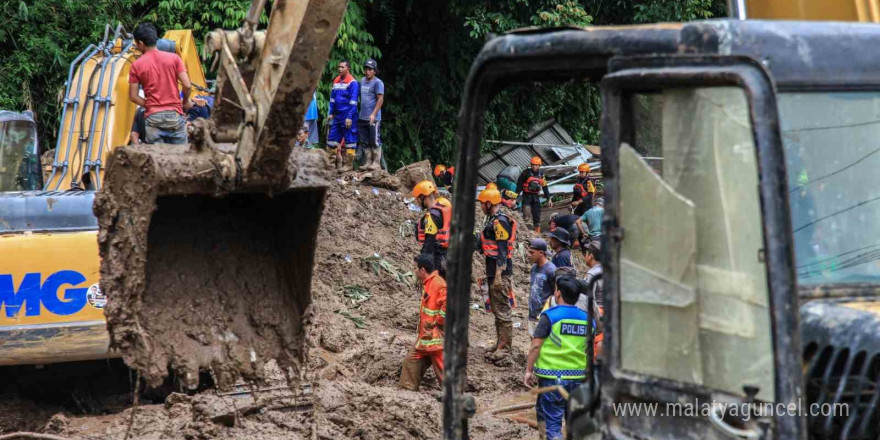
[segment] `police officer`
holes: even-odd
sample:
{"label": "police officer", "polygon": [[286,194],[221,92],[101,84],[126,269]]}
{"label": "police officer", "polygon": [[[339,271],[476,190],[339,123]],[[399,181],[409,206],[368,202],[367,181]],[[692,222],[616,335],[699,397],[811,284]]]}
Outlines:
{"label": "police officer", "polygon": [[578,166],[579,177],[573,188],[573,194],[571,206],[575,215],[580,216],[593,206],[593,198],[596,191],[595,187],[589,177],[591,169],[589,164],[585,163]]}
{"label": "police officer", "polygon": [[[581,282],[571,275],[556,279],[556,290],[554,294],[556,305],[541,314],[534,332],[527,360],[524,382],[529,387],[534,386],[536,381],[539,387],[554,386],[558,385],[571,392],[586,379],[587,361],[586,351],[589,327],[587,313],[579,309],[575,305],[583,288]],[[562,440],[562,423],[567,417],[567,403],[558,391],[538,395],[536,406],[539,434],[546,431],[546,440]]]}
{"label": "police officer", "polygon": [[523,194],[522,207],[523,217],[527,220],[531,217],[532,222],[531,226],[536,232],[540,232],[541,205],[540,200],[541,191],[548,200],[548,208],[553,206],[548,188],[541,169],[542,161],[540,157],[536,156],[531,159],[530,167],[522,172],[519,177],[517,184],[516,192]]}
{"label": "police officer", "polygon": [[436,187],[432,182],[426,180],[420,182],[413,188],[412,195],[416,198],[417,202],[426,212],[416,225],[416,234],[417,242],[422,246],[420,254],[433,256],[434,268],[439,272],[440,276],[445,278],[446,270],[446,258],[449,245],[451,217],[452,217],[451,204],[448,200],[440,201],[439,193]]}
{"label": "police officer", "polygon": [[514,220],[500,211],[501,195],[497,189],[484,189],[477,197],[483,212],[487,217],[483,228],[479,235],[480,251],[485,257],[486,274],[492,311],[495,317],[495,323],[497,339],[496,345],[487,351],[486,358],[496,363],[505,361],[509,358],[513,335],[508,292],[511,288],[511,278],[513,269],[512,252],[516,236],[517,224]]}

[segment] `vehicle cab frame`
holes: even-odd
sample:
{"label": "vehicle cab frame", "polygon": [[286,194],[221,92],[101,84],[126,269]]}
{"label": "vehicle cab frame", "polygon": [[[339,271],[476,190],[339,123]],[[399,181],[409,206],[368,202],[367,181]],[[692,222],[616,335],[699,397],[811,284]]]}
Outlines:
{"label": "vehicle cab frame", "polygon": [[880,74],[875,67],[880,58],[880,30],[875,26],[849,23],[716,21],[694,23],[516,32],[489,40],[471,68],[459,119],[459,155],[456,188],[453,239],[449,262],[450,296],[447,320],[444,439],[467,438],[467,417],[476,405],[465,393],[466,376],[469,281],[471,273],[470,236],[474,220],[474,193],[467,190],[476,184],[479,149],[483,133],[483,114],[492,98],[508,84],[539,81],[589,80],[603,85],[602,156],[606,193],[604,257],[606,320],[606,356],[601,363],[601,405],[580,402],[580,410],[601,413],[604,433],[612,438],[670,438],[688,433],[724,438],[755,437],[797,439],[806,438],[806,417],[802,415],[772,414],[753,429],[741,430],[715,422],[684,417],[673,425],[647,426],[640,432],[632,431],[610,411],[611,405],[622,401],[663,401],[706,398],[716,394],[705,387],[633,373],[620,368],[620,243],[627,235],[618,222],[619,205],[618,156],[622,143],[633,143],[631,121],[627,112],[627,97],[634,93],[690,87],[735,87],[745,94],[757,161],[763,244],[757,258],[766,266],[766,286],[772,345],[775,403],[788,404],[805,398],[798,302],[819,296],[876,295],[871,283],[824,282],[798,287],[790,199],[790,179],[785,169],[794,154],[781,133],[787,128],[782,109],[791,114],[792,103],[777,103],[779,93],[836,93],[880,90]]}

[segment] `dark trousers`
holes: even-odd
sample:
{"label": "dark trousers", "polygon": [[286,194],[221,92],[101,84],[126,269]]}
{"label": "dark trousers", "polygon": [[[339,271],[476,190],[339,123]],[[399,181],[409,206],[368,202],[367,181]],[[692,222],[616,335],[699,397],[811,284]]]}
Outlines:
{"label": "dark trousers", "polygon": [[540,226],[541,214],[541,210],[540,195],[538,194],[523,193],[522,211],[523,213],[524,219],[528,220],[530,216],[532,221],[531,228],[534,229]]}
{"label": "dark trousers", "polygon": [[[567,402],[557,390],[552,392],[539,395],[535,407],[537,420],[546,422],[546,440],[563,440],[562,430],[563,423],[568,417],[569,408]],[[582,380],[560,380],[543,378],[539,378],[539,387],[561,386],[570,393],[574,390],[581,384]]]}

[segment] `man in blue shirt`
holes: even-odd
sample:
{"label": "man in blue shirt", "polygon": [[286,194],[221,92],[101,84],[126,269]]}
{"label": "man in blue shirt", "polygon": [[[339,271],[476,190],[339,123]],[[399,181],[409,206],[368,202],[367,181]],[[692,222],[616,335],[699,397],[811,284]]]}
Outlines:
{"label": "man in blue shirt", "polygon": [[358,122],[359,143],[364,156],[361,162],[365,165],[364,170],[377,170],[381,166],[386,169],[382,161],[380,133],[381,109],[384,103],[384,82],[376,76],[377,70],[377,62],[369,58],[364,64],[365,76],[359,81],[360,99],[360,108]]}
{"label": "man in blue shirt", "polygon": [[[600,197],[595,200],[593,207],[586,212],[578,219],[576,223],[581,232],[588,235],[590,241],[601,241],[601,236],[603,235],[602,226],[602,218],[604,215],[604,199]],[[585,222],[587,226],[587,230],[584,226]]]}
{"label": "man in blue shirt", "polygon": [[531,337],[538,322],[538,318],[543,308],[546,301],[553,295],[555,288],[555,276],[556,266],[547,259],[547,244],[544,239],[536,238],[529,241],[528,256],[529,260],[533,263],[530,274],[530,291],[528,299],[529,314],[528,319],[528,332]]}
{"label": "man in blue shirt", "polygon": [[552,259],[553,264],[558,268],[561,267],[573,267],[571,256],[571,252],[569,248],[571,245],[570,237],[567,230],[561,228],[557,228],[553,231],[551,231],[549,235],[551,248],[554,250],[555,254]]}

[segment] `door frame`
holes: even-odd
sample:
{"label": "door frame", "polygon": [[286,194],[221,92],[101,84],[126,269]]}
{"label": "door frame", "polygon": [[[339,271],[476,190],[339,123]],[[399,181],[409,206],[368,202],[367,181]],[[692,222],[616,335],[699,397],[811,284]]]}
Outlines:
{"label": "door frame", "polygon": [[[791,228],[785,160],[778,120],[775,86],[771,76],[761,64],[752,58],[737,56],[670,55],[658,56],[615,58],[609,61],[609,72],[601,82],[603,110],[601,125],[602,168],[606,194],[604,226],[606,233],[603,239],[606,320],[611,331],[605,336],[607,368],[601,370],[603,420],[612,437],[626,437],[623,433],[614,434],[614,415],[607,409],[625,395],[640,400],[675,402],[694,398],[705,399],[714,394],[723,394],[698,385],[679,382],[620,369],[620,284],[619,280],[620,244],[625,232],[618,224],[620,205],[618,184],[619,146],[623,141],[633,145],[634,134],[627,99],[634,93],[661,90],[665,88],[731,86],[742,89],[746,95],[757,157],[760,203],[763,218],[764,256],[766,263],[775,375],[775,404],[803,404],[803,380],[797,292],[795,282],[793,243]],[[787,414],[774,414],[775,423],[769,437],[779,439],[806,439],[805,417]]]}

